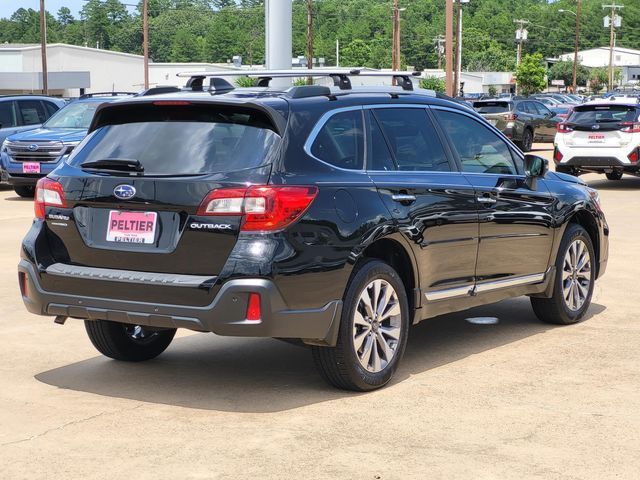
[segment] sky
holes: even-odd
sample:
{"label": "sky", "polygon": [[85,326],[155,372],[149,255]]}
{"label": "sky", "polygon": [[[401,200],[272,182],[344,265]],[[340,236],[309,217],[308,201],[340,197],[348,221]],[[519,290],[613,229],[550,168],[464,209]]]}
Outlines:
{"label": "sky", "polygon": [[[31,8],[35,10],[39,10],[39,0],[0,0],[0,18],[9,18],[18,8]],[[45,9],[55,16],[59,8],[66,5],[71,11],[74,17],[78,18],[80,9],[81,9],[85,2],[82,0],[45,0]],[[126,3],[137,3],[127,1]]]}

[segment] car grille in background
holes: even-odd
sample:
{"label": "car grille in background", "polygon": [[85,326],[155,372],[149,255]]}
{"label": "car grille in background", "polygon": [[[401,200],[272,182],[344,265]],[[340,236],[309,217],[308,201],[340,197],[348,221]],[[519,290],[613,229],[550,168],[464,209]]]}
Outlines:
{"label": "car grille in background", "polygon": [[8,154],[14,161],[21,162],[56,162],[60,156],[64,154],[70,153],[73,147],[65,145],[61,142],[54,141],[40,142],[27,142],[18,141],[14,142],[8,142],[6,145]]}

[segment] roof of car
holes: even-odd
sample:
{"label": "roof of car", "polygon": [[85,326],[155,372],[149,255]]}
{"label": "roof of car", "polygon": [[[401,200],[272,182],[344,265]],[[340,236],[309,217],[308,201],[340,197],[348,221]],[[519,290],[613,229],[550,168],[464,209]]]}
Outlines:
{"label": "roof of car", "polygon": [[45,95],[39,95],[26,94],[22,95],[0,95],[0,101],[15,100],[46,100],[60,102],[64,102],[65,100],[61,98],[53,97]]}

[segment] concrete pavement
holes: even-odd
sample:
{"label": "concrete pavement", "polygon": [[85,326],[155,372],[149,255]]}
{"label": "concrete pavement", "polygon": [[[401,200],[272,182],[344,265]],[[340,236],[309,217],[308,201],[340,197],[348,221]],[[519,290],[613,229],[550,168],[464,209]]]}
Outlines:
{"label": "concrete pavement", "polygon": [[[0,193],[0,479],[239,479],[243,478],[448,479],[637,479],[640,466],[640,334],[638,288],[640,221],[640,178],[626,177],[616,183],[594,175],[582,177],[599,190],[611,229],[608,273],[597,283],[588,321],[570,327],[554,327],[537,322],[525,297],[425,322],[412,329],[405,358],[391,386],[365,395],[342,392],[325,385],[315,371],[309,351],[274,340],[223,338],[208,334],[181,333],[160,358],[143,364],[121,364],[97,355],[86,335],[81,321],[69,320],[65,326],[54,325],[51,319],[27,314],[19,297],[16,269],[19,244],[33,217],[32,202],[18,198],[8,189]],[[500,319],[496,325],[474,325],[465,318],[490,315]]]}

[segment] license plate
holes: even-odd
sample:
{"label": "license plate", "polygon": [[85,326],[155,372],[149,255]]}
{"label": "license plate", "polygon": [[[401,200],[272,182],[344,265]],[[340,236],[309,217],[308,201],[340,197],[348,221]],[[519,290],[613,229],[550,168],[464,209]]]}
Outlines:
{"label": "license plate", "polygon": [[154,243],[157,220],[157,212],[112,211],[109,212],[109,217],[106,240],[112,242],[150,244]]}
{"label": "license plate", "polygon": [[604,142],[605,138],[605,136],[601,134],[600,135],[596,134],[592,134],[588,136],[588,140],[591,142],[596,143],[600,143]]}
{"label": "license plate", "polygon": [[41,172],[40,163],[38,162],[24,162],[22,165],[22,171],[23,173],[34,174],[38,174]]}

